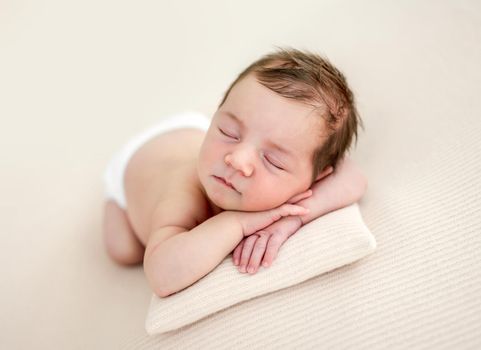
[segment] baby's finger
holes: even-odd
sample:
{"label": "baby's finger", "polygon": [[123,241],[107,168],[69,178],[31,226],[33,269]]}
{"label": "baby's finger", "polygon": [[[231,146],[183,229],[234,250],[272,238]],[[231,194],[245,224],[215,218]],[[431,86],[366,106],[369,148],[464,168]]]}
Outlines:
{"label": "baby's finger", "polygon": [[247,272],[252,274],[256,273],[258,269],[265,251],[269,237],[269,235],[265,235],[261,234],[257,240],[254,246],[247,268]]}
{"label": "baby's finger", "polygon": [[283,244],[284,240],[275,239],[275,237],[272,237],[269,241],[266,249],[262,263],[262,266],[267,267],[271,267],[272,263],[276,258],[281,245]]}
{"label": "baby's finger", "polygon": [[237,246],[234,250],[233,253],[232,257],[234,265],[239,265],[241,254],[243,248],[244,242],[244,238]]}
{"label": "baby's finger", "polygon": [[296,195],[287,201],[287,203],[293,204],[298,202],[311,196],[313,192],[311,189],[309,189],[305,191],[297,195]]}
{"label": "baby's finger", "polygon": [[256,234],[252,234],[244,240],[244,243],[241,254],[239,270],[240,272],[245,273],[246,271],[246,267],[249,261],[255,242],[259,236]]}
{"label": "baby's finger", "polygon": [[276,221],[281,217],[288,216],[306,215],[305,214],[309,213],[309,209],[306,208],[298,205],[290,204],[283,204],[282,206],[278,208],[278,212],[275,213],[280,216]]}

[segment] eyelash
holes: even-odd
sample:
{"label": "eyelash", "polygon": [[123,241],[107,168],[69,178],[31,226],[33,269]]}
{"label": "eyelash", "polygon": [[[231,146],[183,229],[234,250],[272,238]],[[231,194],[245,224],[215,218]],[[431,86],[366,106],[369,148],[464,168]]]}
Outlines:
{"label": "eyelash", "polygon": [[225,133],[222,129],[218,128],[219,131],[224,135],[230,138],[236,139],[238,139],[234,137]]}
{"label": "eyelash", "polygon": [[[278,166],[273,163],[266,157],[265,157],[269,164],[280,170],[284,170],[284,169]],[[238,139],[234,137],[225,133],[222,129],[218,128],[218,129],[224,136],[235,139],[237,140]]]}
{"label": "eyelash", "polygon": [[278,169],[283,171],[284,169],[276,165],[269,160],[267,159],[269,158],[266,158],[271,165]]}

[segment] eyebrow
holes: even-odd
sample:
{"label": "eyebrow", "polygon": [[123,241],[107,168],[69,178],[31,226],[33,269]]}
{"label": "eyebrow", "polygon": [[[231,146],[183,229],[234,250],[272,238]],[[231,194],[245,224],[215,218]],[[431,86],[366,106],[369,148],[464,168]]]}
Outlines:
{"label": "eyebrow", "polygon": [[[296,158],[295,157],[294,153],[287,149],[277,144],[270,140],[267,140],[267,142],[270,146],[287,155],[291,157]],[[232,113],[228,111],[224,111],[224,115],[225,114],[235,121],[240,124],[243,129],[245,128],[245,124],[242,120]]]}

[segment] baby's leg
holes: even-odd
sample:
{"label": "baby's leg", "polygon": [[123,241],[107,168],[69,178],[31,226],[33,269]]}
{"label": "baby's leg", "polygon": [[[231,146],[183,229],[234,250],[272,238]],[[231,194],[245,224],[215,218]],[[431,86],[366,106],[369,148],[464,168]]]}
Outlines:
{"label": "baby's leg", "polygon": [[122,265],[132,265],[142,263],[145,249],[141,242],[137,238],[131,226],[125,211],[112,200],[108,200],[105,204],[103,225],[104,229],[104,240],[107,252],[113,260]]}

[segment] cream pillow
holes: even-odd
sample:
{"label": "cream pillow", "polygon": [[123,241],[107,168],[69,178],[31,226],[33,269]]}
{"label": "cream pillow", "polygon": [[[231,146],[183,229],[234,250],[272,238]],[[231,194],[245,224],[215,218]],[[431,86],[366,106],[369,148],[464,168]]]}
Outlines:
{"label": "cream pillow", "polygon": [[243,301],[294,285],[357,260],[373,252],[377,245],[374,237],[364,223],[357,203],[329,213],[303,226],[285,242],[270,268],[260,267],[255,275],[240,273],[229,255],[212,271],[194,284],[183,290],[164,298],[153,295],[146,320],[146,329],[149,334],[156,334],[171,331],[194,322],[211,314]]}

